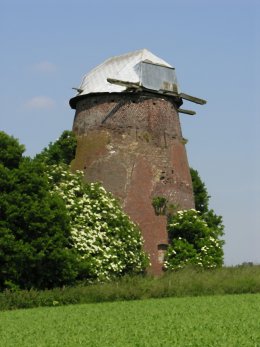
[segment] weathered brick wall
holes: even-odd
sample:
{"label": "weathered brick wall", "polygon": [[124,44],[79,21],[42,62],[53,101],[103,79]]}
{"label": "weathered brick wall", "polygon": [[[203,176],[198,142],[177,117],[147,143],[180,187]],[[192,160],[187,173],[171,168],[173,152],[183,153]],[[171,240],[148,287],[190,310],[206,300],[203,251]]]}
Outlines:
{"label": "weathered brick wall", "polygon": [[167,198],[168,202],[175,205],[182,209],[194,208],[194,203],[191,180],[185,147],[181,132],[179,118],[174,101],[169,98],[155,95],[133,94],[124,94],[108,94],[90,95],[80,99],[76,104],[76,113],[72,130],[78,135],[78,145],[74,168],[84,170],[86,179],[90,181],[100,181],[106,189],[116,195],[120,200],[124,209],[141,228],[145,242],[145,250],[150,254],[152,266],[150,271],[158,275],[162,271],[161,256],[162,250],[160,245],[169,243],[166,228],[166,217],[156,215],[152,204],[153,197],[160,196]]}

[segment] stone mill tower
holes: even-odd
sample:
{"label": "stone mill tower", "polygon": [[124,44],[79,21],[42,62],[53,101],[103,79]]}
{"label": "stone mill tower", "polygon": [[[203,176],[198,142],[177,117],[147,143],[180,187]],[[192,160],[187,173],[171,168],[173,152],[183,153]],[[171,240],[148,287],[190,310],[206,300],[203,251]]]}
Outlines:
{"label": "stone mill tower", "polygon": [[144,240],[145,250],[149,253],[151,262],[150,273],[159,274],[162,270],[163,256],[168,244],[168,237],[166,227],[166,216],[160,213],[153,205],[156,199],[162,201],[167,200],[167,204],[179,209],[187,209],[194,208],[194,201],[189,167],[185,147],[185,141],[182,136],[179,118],[179,113],[195,114],[195,112],[180,108],[184,99],[201,104],[205,101],[180,92],[174,68],[164,61],[147,50],[143,49],[123,55],[110,58],[84,76],[77,95],[70,100],[70,106],[76,110],[73,129],[78,138],[78,145],[73,169],[83,170],[87,181],[98,181],[118,198],[124,210],[140,227]]}

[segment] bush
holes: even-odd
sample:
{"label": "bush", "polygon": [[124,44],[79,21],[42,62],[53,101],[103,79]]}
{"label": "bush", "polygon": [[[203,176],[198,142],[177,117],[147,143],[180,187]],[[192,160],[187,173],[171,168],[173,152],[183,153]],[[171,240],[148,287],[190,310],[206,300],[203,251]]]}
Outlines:
{"label": "bush", "polygon": [[0,200],[0,289],[17,287],[24,288],[48,288],[71,283],[76,279],[78,264],[75,250],[70,246],[70,238],[69,219],[64,202],[58,195],[51,193],[45,166],[24,157],[17,168],[10,170],[2,165],[1,172],[5,174],[5,184],[1,186]]}
{"label": "bush", "polygon": [[168,214],[168,228],[170,244],[166,254],[164,266],[166,270],[176,270],[191,265],[206,268],[220,267],[223,263],[223,247],[224,241],[220,239],[223,235],[224,227],[222,223],[222,217],[215,214],[213,210],[209,210],[209,196],[205,185],[202,181],[197,171],[191,168],[190,170],[192,181],[195,205],[196,210],[192,209],[187,211],[179,211],[173,210],[173,212]]}
{"label": "bush", "polygon": [[74,155],[75,145],[75,136],[70,132],[64,132],[61,137],[56,143],[52,144],[34,159],[22,157],[24,147],[16,140],[0,132],[0,141],[3,145],[4,150],[0,155],[0,264],[0,289],[11,288],[9,289],[51,288],[59,286],[74,284],[79,280],[106,280],[119,276],[144,272],[148,263],[148,259],[142,249],[142,239],[139,229],[123,212],[116,200],[98,184],[83,184],[82,176],[79,172],[75,174],[70,173],[68,163]]}
{"label": "bush", "polygon": [[112,282],[87,285],[80,285],[73,287],[66,287],[49,290],[40,291],[34,290],[6,290],[0,294],[0,310],[7,310],[21,308],[26,308],[44,306],[51,306],[86,303],[94,303],[110,301],[146,299],[151,298],[176,297],[231,294],[260,293],[260,266],[252,266],[250,267],[236,267],[206,270],[191,267],[187,267],[177,272],[168,272],[163,276],[159,278],[155,278],[147,276],[126,276]]}
{"label": "bush", "polygon": [[168,230],[171,243],[166,253],[165,268],[169,270],[176,270],[184,267],[188,265],[194,265],[205,268],[212,268],[221,266],[223,262],[223,249],[222,251],[223,242],[217,238],[222,234],[222,226],[219,226],[219,229],[215,228],[209,226],[204,218],[198,211],[193,209],[185,211],[179,211],[169,219]]}
{"label": "bush", "polygon": [[70,225],[72,245],[77,251],[80,257],[82,266],[82,272],[79,277],[91,280],[107,280],[117,276],[121,276],[125,274],[135,274],[144,272],[148,264],[148,260],[142,248],[143,242],[140,231],[137,227],[122,210],[117,201],[98,183],[93,183],[87,184],[83,182],[83,174],[79,171],[74,174],[68,171],[66,167],[60,165],[58,166],[52,166],[48,174],[49,179],[52,185],[53,193],[59,195],[65,203],[70,220]]}
{"label": "bush", "polygon": [[0,149],[1,147],[0,156],[0,164],[1,164],[5,167],[10,169],[18,167],[22,157],[23,152],[25,151],[25,147],[23,145],[19,144],[19,141],[13,137],[8,135],[2,131],[0,131]]}

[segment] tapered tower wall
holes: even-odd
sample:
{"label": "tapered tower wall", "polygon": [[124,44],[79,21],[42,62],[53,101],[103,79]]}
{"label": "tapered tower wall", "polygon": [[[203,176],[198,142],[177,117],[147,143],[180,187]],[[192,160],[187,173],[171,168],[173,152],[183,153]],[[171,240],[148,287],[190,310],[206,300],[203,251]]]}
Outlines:
{"label": "tapered tower wall", "polygon": [[144,248],[150,254],[151,264],[150,272],[154,274],[160,274],[162,270],[163,256],[168,240],[165,215],[157,215],[152,205],[153,197],[166,197],[168,204],[172,204],[179,209],[187,209],[194,208],[194,201],[189,167],[185,147],[185,142],[182,136],[177,106],[174,98],[150,93],[105,93],[85,95],[74,100],[76,112],[73,126],[73,130],[78,137],[78,146],[75,160],[73,165],[74,169],[83,170],[87,181],[98,181],[102,183],[106,190],[112,192],[120,201],[124,210],[140,227],[144,240]]}

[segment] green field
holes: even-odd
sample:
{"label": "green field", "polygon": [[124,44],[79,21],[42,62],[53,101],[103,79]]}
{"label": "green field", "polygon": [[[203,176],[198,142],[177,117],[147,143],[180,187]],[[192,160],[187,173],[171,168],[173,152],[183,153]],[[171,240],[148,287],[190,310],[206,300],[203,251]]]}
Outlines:
{"label": "green field", "polygon": [[63,307],[25,309],[12,311],[0,312],[0,345],[5,347],[56,346],[87,346],[91,347],[98,346],[103,347],[152,346],[156,347],[189,346],[207,347],[214,346],[232,346],[236,347],[247,346],[260,346],[260,294],[246,294],[242,295],[231,295],[177,298],[154,299],[134,301],[63,306]]}

